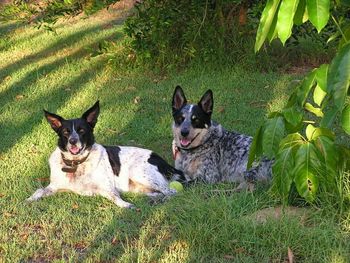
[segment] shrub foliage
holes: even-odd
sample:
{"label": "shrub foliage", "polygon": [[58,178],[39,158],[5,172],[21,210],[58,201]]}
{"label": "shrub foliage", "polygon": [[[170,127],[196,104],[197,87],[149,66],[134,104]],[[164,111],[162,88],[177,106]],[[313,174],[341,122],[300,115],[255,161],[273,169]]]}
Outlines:
{"label": "shrub foliage", "polygon": [[350,104],[349,96],[350,74],[350,21],[346,14],[350,13],[350,7],[346,1],[314,0],[268,0],[262,14],[256,38],[255,51],[260,50],[266,40],[271,41],[278,37],[283,44],[291,36],[293,25],[297,25],[310,20],[319,32],[324,28],[331,18],[337,29],[336,33],[330,37],[330,41],[337,39],[339,47],[338,53],[329,65],[325,64],[311,71],[295,88],[283,110],[279,112],[272,113],[262,127],[258,129],[250,152],[249,167],[255,158],[265,155],[276,160],[273,167],[274,178],[272,190],[286,203],[291,193],[292,186],[295,185],[298,193],[310,203],[323,197],[322,193],[344,201],[342,194],[342,175],[349,169],[350,161],[350,149],[343,143],[350,138],[339,140],[336,123],[342,128],[342,132],[350,135]]}

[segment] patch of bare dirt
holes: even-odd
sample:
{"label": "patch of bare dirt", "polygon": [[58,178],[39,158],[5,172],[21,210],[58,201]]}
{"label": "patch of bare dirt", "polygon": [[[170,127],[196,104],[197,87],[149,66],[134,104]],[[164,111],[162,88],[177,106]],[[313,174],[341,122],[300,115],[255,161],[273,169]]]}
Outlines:
{"label": "patch of bare dirt", "polygon": [[283,216],[299,218],[303,222],[305,221],[308,215],[308,209],[304,208],[296,207],[291,207],[293,206],[287,207],[279,206],[277,207],[270,207],[262,209],[250,215],[246,216],[246,217],[251,219],[257,223],[261,224],[265,223],[269,220],[280,220]]}

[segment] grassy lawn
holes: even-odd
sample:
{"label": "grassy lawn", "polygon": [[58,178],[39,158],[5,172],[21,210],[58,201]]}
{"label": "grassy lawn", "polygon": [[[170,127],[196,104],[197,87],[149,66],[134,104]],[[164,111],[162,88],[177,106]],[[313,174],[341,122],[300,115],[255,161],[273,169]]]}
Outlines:
{"label": "grassy lawn", "polygon": [[79,116],[97,100],[101,102],[101,114],[95,130],[96,141],[102,144],[134,145],[151,149],[163,156],[171,163],[171,99],[174,87],[178,84],[183,87],[189,100],[196,102],[207,89],[211,88],[214,92],[214,119],[221,123],[227,128],[252,135],[268,113],[281,107],[290,92],[288,83],[296,76],[279,73],[263,73],[236,65],[220,69],[204,65],[160,76],[129,69],[109,67],[105,56],[90,57],[91,50],[97,49],[99,42],[113,39],[118,46],[123,38],[121,14],[104,12],[88,19],[65,21],[57,26],[57,36],[29,27],[10,24],[0,24],[0,218],[0,262],[111,261],[116,262],[288,262],[288,247],[297,262],[350,262],[350,217],[340,219],[330,213],[314,208],[302,209],[283,214],[277,209],[268,209],[279,205],[263,189],[250,193],[233,193],[229,191],[234,186],[226,184],[210,186],[200,185],[187,190],[163,204],[152,205],[147,198],[139,195],[128,195],[124,198],[136,204],[137,210],[121,209],[101,197],[85,197],[69,193],[61,193],[32,204],[23,202],[39,187],[47,185],[49,174],[47,159],[56,146],[56,137],[43,116],[42,108],[69,118]]}

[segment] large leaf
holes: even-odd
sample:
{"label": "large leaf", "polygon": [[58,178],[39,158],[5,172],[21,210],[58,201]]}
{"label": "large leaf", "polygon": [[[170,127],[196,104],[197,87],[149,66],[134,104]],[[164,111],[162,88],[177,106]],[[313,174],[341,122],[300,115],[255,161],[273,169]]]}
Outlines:
{"label": "large leaf", "polygon": [[314,131],[315,133],[316,128],[311,124],[309,124],[306,128],[305,133],[308,140],[311,141]]}
{"label": "large leaf", "polygon": [[286,41],[290,36],[292,31],[293,23],[294,16],[298,6],[299,2],[299,0],[283,0],[281,3],[278,14],[277,25],[276,24],[278,35],[278,36],[284,45]]}
{"label": "large leaf", "polygon": [[346,133],[350,135],[350,104],[347,104],[345,108],[343,109],[341,119],[341,123],[342,127]]}
{"label": "large leaf", "polygon": [[350,83],[350,42],[341,49],[333,60],[329,68],[328,75],[328,82],[327,80],[328,88],[328,92],[333,92],[334,102],[336,106],[339,110],[342,110],[347,94]]}
{"label": "large leaf", "polygon": [[314,85],[315,84],[316,70],[313,70],[305,77],[302,83],[298,89],[297,94],[297,100],[300,106],[303,106],[308,96],[310,91]]}
{"label": "large leaf", "polygon": [[276,118],[269,119],[266,121],[263,136],[263,149],[264,155],[265,153],[267,157],[272,158],[277,154],[279,146],[279,144],[284,135],[285,130],[283,118],[281,117],[274,117]]}
{"label": "large leaf", "polygon": [[308,18],[306,6],[306,0],[300,0],[296,11],[294,17],[294,22],[296,25],[300,25],[307,21]]}
{"label": "large leaf", "polygon": [[327,93],[323,91],[323,89],[318,85],[320,84],[317,84],[314,90],[313,97],[314,102],[319,106],[321,106],[322,103],[324,99],[327,94]]}
{"label": "large leaf", "polygon": [[275,15],[270,27],[270,29],[267,35],[267,39],[268,39],[270,43],[276,38],[277,38],[278,34],[277,27],[276,28],[277,22],[277,15]]}
{"label": "large leaf", "polygon": [[297,105],[292,105],[294,106],[283,109],[283,115],[286,120],[291,124],[294,126],[296,126],[302,121],[303,115],[303,114],[300,109],[295,106]]}
{"label": "large leaf", "polygon": [[323,117],[324,115],[321,109],[319,108],[314,107],[314,106],[307,102],[306,104],[305,102],[304,108],[308,111],[314,114],[318,117]]}
{"label": "large leaf", "polygon": [[329,17],[330,0],[307,0],[307,2],[306,2],[309,18],[309,19],[319,32],[323,29],[323,27],[327,24]]}
{"label": "large leaf", "polygon": [[296,153],[295,158],[295,167],[293,171],[294,176],[294,180],[298,193],[309,202],[314,201],[318,187],[318,180],[316,172],[318,166],[318,159],[316,153],[316,148],[312,143],[306,142],[305,144],[301,145]]}
{"label": "large leaf", "polygon": [[321,121],[320,124],[321,127],[325,127],[330,128],[332,125],[339,111],[336,107],[332,107],[334,108],[331,108],[326,111],[325,110],[324,116]]}
{"label": "large leaf", "polygon": [[335,134],[330,130],[326,128],[319,127],[315,127],[311,124],[310,124],[306,127],[306,131],[305,132],[308,140],[311,141],[315,140],[319,137],[322,136],[327,137],[332,140],[336,139],[335,138]]}
{"label": "large leaf", "polygon": [[261,156],[262,152],[262,127],[260,126],[255,135],[252,142],[249,150],[249,154],[247,166],[247,169],[250,169],[254,161],[257,157]]}
{"label": "large leaf", "polygon": [[268,0],[262,13],[259,25],[257,32],[255,46],[255,52],[259,51],[259,50],[263,44],[267,36],[271,29],[271,26],[279,6],[280,2],[280,0]]}
{"label": "large leaf", "polygon": [[291,133],[293,134],[288,134],[286,137],[281,140],[280,145],[280,149],[295,148],[300,145],[306,142],[305,141],[304,137],[301,134],[297,133]]}
{"label": "large leaf", "polygon": [[322,64],[316,71],[316,80],[318,84],[319,87],[325,92],[327,92],[327,80],[328,64]]}
{"label": "large leaf", "polygon": [[291,185],[293,181],[293,173],[292,173],[294,165],[293,149],[292,147],[281,150],[277,155],[274,164],[272,168],[273,174],[272,189],[280,195],[284,203],[286,203],[290,190]]}
{"label": "large leaf", "polygon": [[334,140],[328,137],[324,136],[320,136],[316,138],[315,143],[316,146],[320,153],[322,154],[326,168],[327,171],[330,172],[335,173],[335,172],[337,168],[338,157],[339,157],[336,146],[335,145]]}

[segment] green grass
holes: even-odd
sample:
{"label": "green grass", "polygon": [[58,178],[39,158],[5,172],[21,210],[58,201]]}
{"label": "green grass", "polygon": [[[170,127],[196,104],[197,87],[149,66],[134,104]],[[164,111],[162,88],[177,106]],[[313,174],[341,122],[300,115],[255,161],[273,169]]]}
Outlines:
{"label": "green grass", "polygon": [[23,202],[39,187],[47,185],[49,173],[47,158],[56,146],[56,136],[43,117],[42,108],[69,118],[79,116],[97,100],[101,102],[101,113],[95,132],[97,142],[104,144],[135,145],[152,149],[171,162],[171,99],[174,87],[179,84],[184,88],[188,99],[196,103],[207,88],[214,90],[215,104],[213,118],[229,129],[253,135],[267,113],[281,108],[290,91],[288,82],[296,76],[276,73],[266,73],[245,69],[238,63],[230,67],[218,68],[203,65],[161,76],[121,67],[114,69],[107,65],[108,58],[104,56],[90,57],[91,50],[97,49],[99,41],[110,39],[119,45],[123,39],[122,26],[117,13],[110,14],[104,13],[87,19],[67,21],[58,25],[57,36],[28,27],[11,24],[0,24],[0,139],[0,261],[9,262],[89,261],[142,262],[281,262],[287,261],[288,247],[293,251],[296,262],[350,262],[350,216],[340,219],[321,210],[309,208],[306,216],[285,216],[260,223],[253,216],[262,209],[278,204],[262,189],[252,193],[233,193],[226,191],[234,187],[228,184],[209,186],[200,185],[186,190],[163,204],[153,205],[144,196],[127,194],[124,198],[136,204],[138,210],[125,210],[100,197],[85,197],[70,193],[61,193],[32,204]]}

